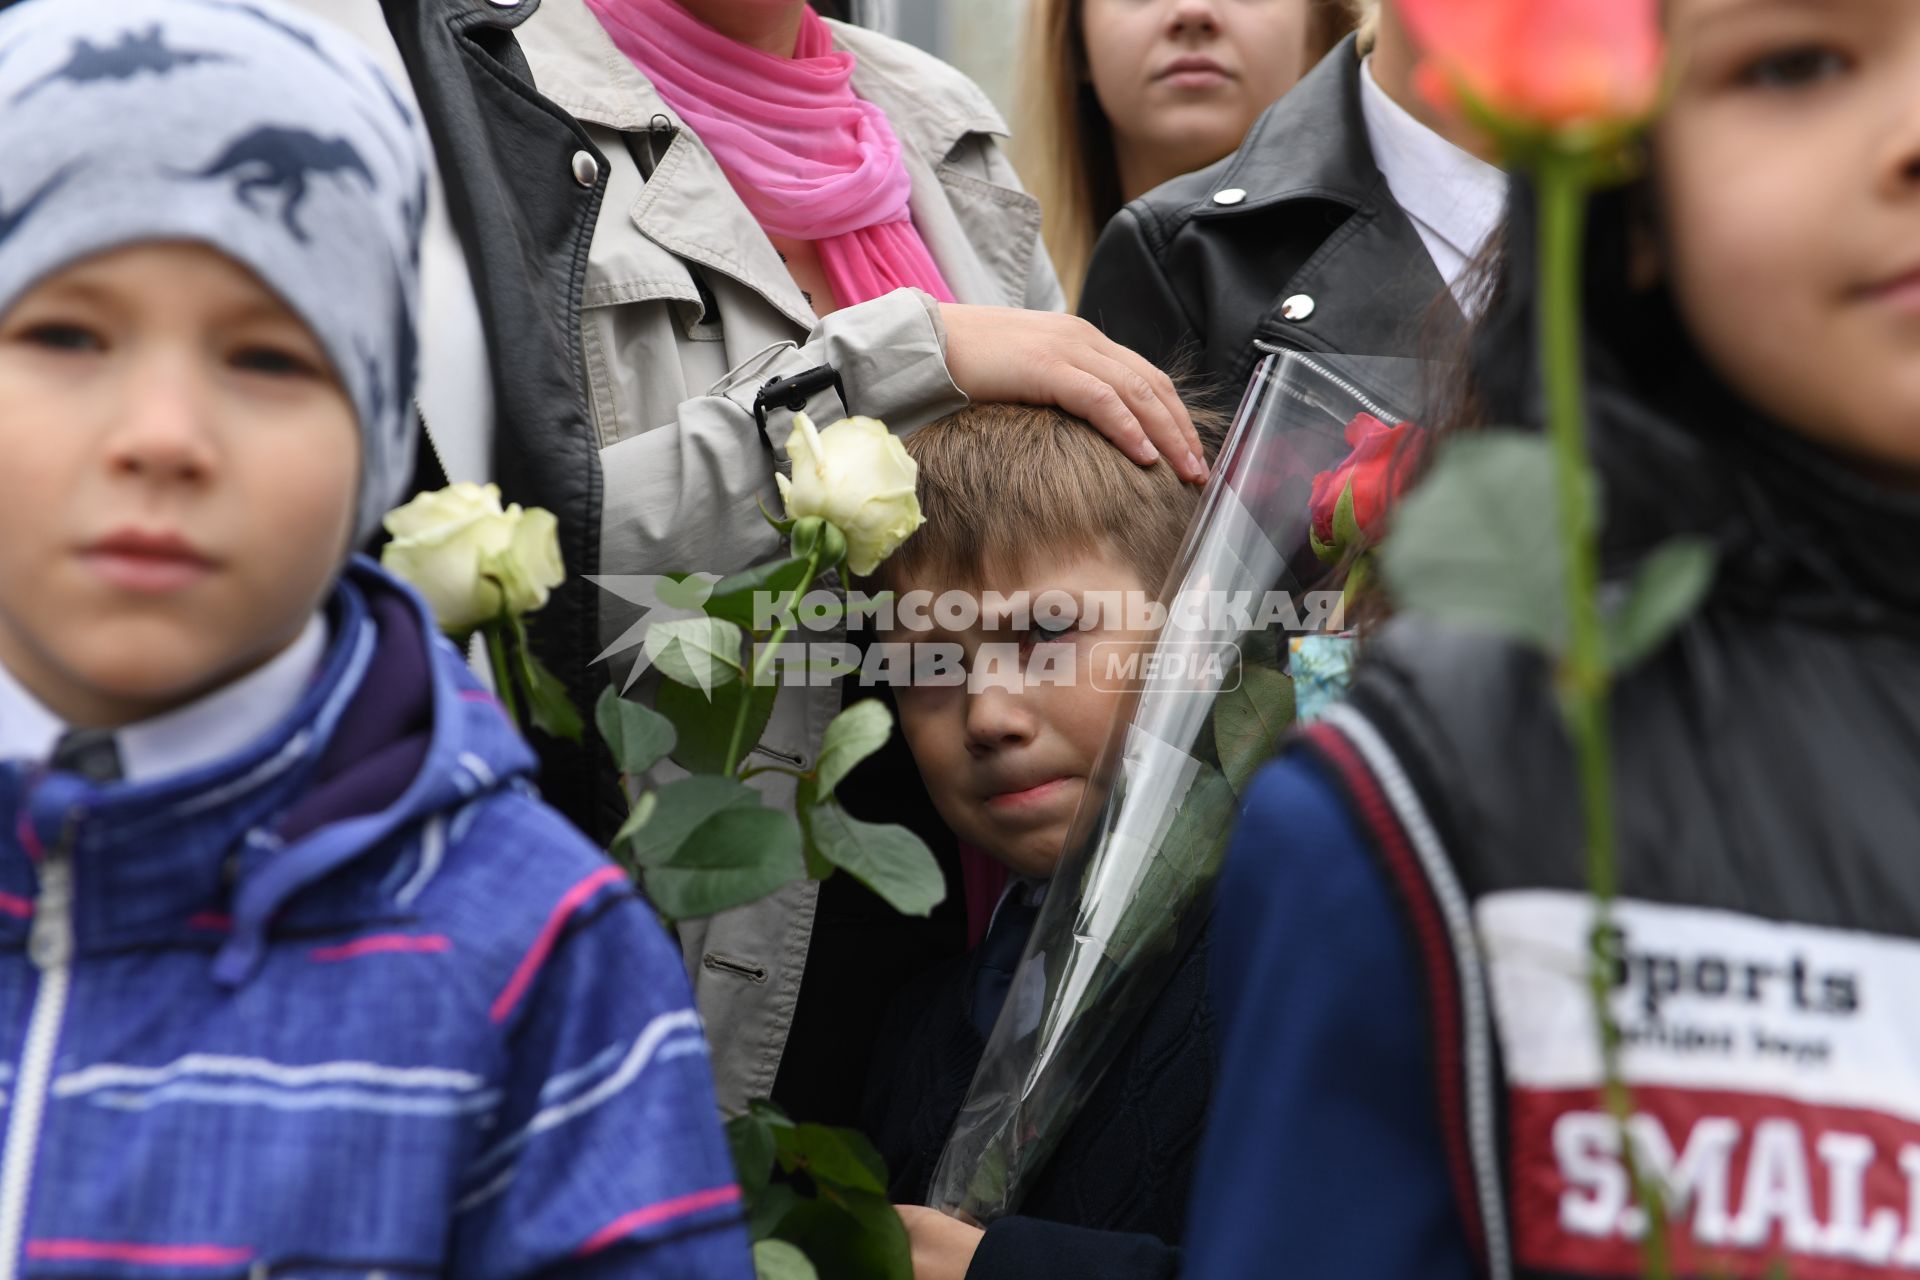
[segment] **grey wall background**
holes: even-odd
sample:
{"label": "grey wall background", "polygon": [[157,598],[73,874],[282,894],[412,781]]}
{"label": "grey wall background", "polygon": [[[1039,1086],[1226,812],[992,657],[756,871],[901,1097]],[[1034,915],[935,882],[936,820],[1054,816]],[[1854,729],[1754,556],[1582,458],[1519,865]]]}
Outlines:
{"label": "grey wall background", "polygon": [[1018,56],[1027,0],[853,0],[857,18],[865,24],[908,41],[935,54],[964,71],[981,85],[1015,128]]}

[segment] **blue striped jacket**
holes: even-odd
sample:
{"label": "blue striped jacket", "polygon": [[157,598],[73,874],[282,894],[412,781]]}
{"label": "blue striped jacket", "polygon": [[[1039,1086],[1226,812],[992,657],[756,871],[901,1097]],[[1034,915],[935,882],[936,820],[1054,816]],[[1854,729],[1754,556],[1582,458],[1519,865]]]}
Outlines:
{"label": "blue striped jacket", "polygon": [[331,601],[329,653],[297,712],[241,754],[190,775],[100,786],[69,774],[6,764],[0,779],[0,1276],[340,1280],[347,1277],[751,1277],[738,1195],[715,1109],[704,1040],[678,953],[618,870],[531,792],[531,754],[410,593],[365,560],[353,563]]}

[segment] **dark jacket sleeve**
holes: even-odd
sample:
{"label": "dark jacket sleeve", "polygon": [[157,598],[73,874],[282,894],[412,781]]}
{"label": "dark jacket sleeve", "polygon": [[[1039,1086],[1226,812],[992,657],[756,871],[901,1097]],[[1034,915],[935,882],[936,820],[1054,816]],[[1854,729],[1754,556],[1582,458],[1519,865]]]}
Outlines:
{"label": "dark jacket sleeve", "polygon": [[967,1280],[1178,1280],[1181,1251],[1151,1235],[1091,1229],[1024,1217],[1007,1217],[992,1224],[986,1231],[966,1274]]}
{"label": "dark jacket sleeve", "polygon": [[1111,221],[1097,243],[1080,302],[1080,315],[1116,342],[1133,349],[1164,370],[1175,368],[1188,360],[1204,346],[1204,339],[1166,274],[1157,243],[1150,237],[1149,214],[1128,206]]}
{"label": "dark jacket sleeve", "polygon": [[1188,1280],[1287,1273],[1336,1280],[1418,1275],[1425,1280],[1468,1280],[1474,1266],[1447,1175],[1418,967],[1386,880],[1342,798],[1318,767],[1296,755],[1268,768],[1257,780],[1230,850],[1215,909],[1214,996],[1223,1027],[1223,1071],[1205,1141],[1186,1235]]}

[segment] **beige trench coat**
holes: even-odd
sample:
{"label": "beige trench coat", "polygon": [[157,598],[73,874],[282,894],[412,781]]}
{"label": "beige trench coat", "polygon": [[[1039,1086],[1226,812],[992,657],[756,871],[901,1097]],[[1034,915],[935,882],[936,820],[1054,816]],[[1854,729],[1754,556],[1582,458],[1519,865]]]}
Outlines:
{"label": "beige trench coat", "polygon": [[[726,574],[772,559],[781,548],[755,507],[756,495],[777,510],[774,476],[792,420],[784,411],[770,416],[764,439],[751,413],[755,392],[767,381],[829,363],[840,372],[852,411],[882,419],[903,435],[967,403],[945,369],[945,334],[931,298],[909,289],[819,319],[709,152],[617,48],[581,0],[548,0],[516,33],[540,92],[578,118],[613,165],[590,252],[582,313],[585,371],[601,441],[605,483],[601,567],[608,576],[694,570]],[[997,142],[1006,126],[980,90],[954,69],[908,46],[860,28],[834,24],[835,44],[857,56],[854,90],[886,112],[900,140],[911,179],[913,220],[958,301],[1059,311],[1064,298],[1039,239],[1039,206],[1022,188]],[[731,1111],[771,1091],[793,1017],[817,901],[817,885],[801,882],[760,903],[681,927],[681,939],[711,1043],[720,1103]],[[839,687],[783,689],[762,743],[765,757],[810,768],[826,726],[841,706]],[[626,631],[638,612],[603,591],[600,630],[607,645]],[[773,804],[791,804],[791,779],[767,773],[755,779]],[[810,406],[821,423],[840,415],[830,391]],[[614,670],[623,680],[630,657],[615,657]]]}

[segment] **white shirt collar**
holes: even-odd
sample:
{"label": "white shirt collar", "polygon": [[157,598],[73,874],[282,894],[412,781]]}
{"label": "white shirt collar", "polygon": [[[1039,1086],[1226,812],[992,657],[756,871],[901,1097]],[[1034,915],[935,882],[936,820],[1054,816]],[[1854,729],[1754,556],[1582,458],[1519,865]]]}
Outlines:
{"label": "white shirt collar", "polygon": [[[232,755],[273,728],[294,711],[325,656],[328,628],[317,613],[291,645],[254,671],[181,708],[124,727],[115,734],[125,781],[142,782],[188,772]],[[47,760],[67,726],[0,663],[0,759]]]}
{"label": "white shirt collar", "polygon": [[1506,208],[1507,175],[1428,128],[1387,95],[1372,75],[1370,56],[1361,68],[1361,107],[1374,157],[1394,199],[1414,224],[1442,277],[1470,318],[1478,311],[1477,300],[1467,294],[1466,271],[1501,222]]}

